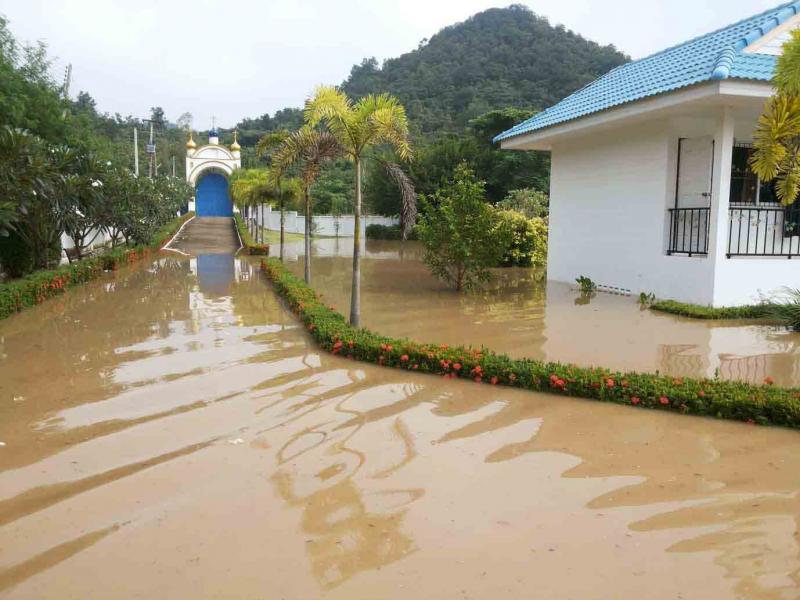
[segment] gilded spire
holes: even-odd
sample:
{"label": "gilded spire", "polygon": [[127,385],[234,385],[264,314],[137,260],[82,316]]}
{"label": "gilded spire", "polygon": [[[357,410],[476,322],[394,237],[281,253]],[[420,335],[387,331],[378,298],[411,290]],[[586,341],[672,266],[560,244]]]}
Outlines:
{"label": "gilded spire", "polygon": [[241,147],[238,142],[238,131],[234,129],[234,138],[233,142],[231,146],[231,150],[235,152],[240,151]]}

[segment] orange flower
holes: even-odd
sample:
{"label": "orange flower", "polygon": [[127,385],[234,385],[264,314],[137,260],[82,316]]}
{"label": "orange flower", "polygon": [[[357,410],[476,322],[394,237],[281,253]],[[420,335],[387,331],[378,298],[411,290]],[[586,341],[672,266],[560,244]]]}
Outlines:
{"label": "orange flower", "polygon": [[774,380],[772,377],[768,376],[764,378],[764,383],[767,385],[772,385],[774,384]]}
{"label": "orange flower", "polygon": [[661,405],[667,405],[669,404],[669,400],[667,397],[663,396],[662,395],[659,399],[659,401]]}

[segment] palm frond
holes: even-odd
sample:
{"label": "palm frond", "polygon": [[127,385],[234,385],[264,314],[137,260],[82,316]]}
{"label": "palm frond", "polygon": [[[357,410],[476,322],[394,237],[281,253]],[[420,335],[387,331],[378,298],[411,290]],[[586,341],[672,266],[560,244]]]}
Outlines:
{"label": "palm frond", "polygon": [[402,239],[406,240],[408,236],[411,232],[416,222],[417,210],[417,194],[413,182],[398,164],[387,161],[379,161],[400,190],[402,202],[401,209],[401,229]]}

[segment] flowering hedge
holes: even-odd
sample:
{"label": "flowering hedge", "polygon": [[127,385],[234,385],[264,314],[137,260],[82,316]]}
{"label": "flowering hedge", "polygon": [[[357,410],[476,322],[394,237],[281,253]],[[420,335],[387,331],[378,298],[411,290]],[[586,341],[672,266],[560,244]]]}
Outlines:
{"label": "flowering hedge", "polygon": [[244,221],[239,213],[235,213],[234,217],[237,229],[243,246],[243,250],[246,254],[253,255],[268,255],[269,251],[269,244],[261,244],[254,241]]}
{"label": "flowering hedge", "polygon": [[169,239],[195,213],[187,213],[165,225],[155,233],[150,244],[144,245],[120,247],[103,254],[85,259],[50,270],[37,271],[27,276],[0,285],[0,320],[5,318],[28,307],[38,304],[51,297],[62,294],[66,289],[93,280],[106,270],[116,270],[121,265],[134,263],[150,255],[152,251],[160,249]]}
{"label": "flowering hedge", "polygon": [[437,374],[447,378],[469,379],[481,384],[504,385],[538,391],[642,407],[756,423],[800,428],[800,388],[776,387],[769,378],[761,385],[730,381],[670,377],[656,374],[618,372],[602,368],[586,368],[573,365],[512,358],[488,350],[422,343],[382,336],[369,330],[351,327],[342,315],[324,304],[314,290],[290,273],[279,260],[272,258],[262,260],[261,268],[277,291],[323,349],[344,357],[412,371]]}

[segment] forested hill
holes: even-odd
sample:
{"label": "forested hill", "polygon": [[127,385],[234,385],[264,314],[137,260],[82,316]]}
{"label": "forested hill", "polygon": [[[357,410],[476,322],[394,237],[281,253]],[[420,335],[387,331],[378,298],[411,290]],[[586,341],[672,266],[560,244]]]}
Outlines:
{"label": "forested hill", "polygon": [[405,106],[415,129],[425,134],[462,130],[469,120],[494,108],[515,107],[542,110],[628,59],[612,46],[601,46],[559,26],[551,26],[547,20],[521,5],[513,5],[506,8],[485,10],[463,22],[446,27],[412,51],[384,62],[382,68],[373,57],[354,67],[342,87],[353,98],[372,92],[389,92],[397,96]]}

